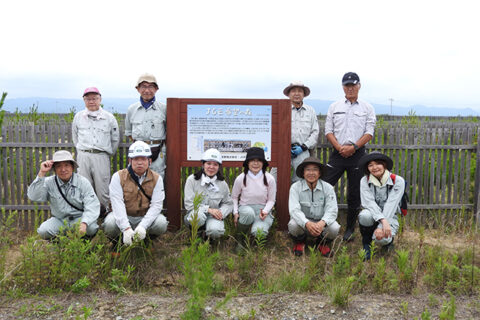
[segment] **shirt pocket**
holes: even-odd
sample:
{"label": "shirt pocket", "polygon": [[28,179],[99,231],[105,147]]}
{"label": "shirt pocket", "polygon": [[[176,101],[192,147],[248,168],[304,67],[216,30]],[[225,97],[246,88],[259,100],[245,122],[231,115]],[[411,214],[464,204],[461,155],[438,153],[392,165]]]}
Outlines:
{"label": "shirt pocket", "polygon": [[364,127],[366,122],[367,117],[367,113],[362,111],[356,111],[352,114],[354,114],[354,121],[359,125],[362,127]]}
{"label": "shirt pocket", "polygon": [[161,140],[165,138],[165,132],[164,117],[160,114],[154,114],[153,116],[149,118],[148,123],[147,123],[150,130],[150,138],[153,140]]}
{"label": "shirt pocket", "polygon": [[222,202],[223,197],[221,194],[217,193],[213,194],[210,194],[209,196],[208,205],[209,203],[209,208],[218,209],[220,206],[221,200]]}
{"label": "shirt pocket", "polygon": [[334,127],[337,129],[341,128],[345,125],[346,113],[344,112],[333,113],[333,119]]}
{"label": "shirt pocket", "polygon": [[137,140],[138,139],[145,139],[145,137],[143,135],[143,130],[144,120],[142,116],[143,115],[138,113],[134,115],[131,120],[132,134],[133,139]]}
{"label": "shirt pocket", "polygon": [[96,138],[97,142],[100,147],[109,147],[110,145],[110,129],[108,125],[109,124],[104,121],[103,122],[97,125],[95,129],[96,133]]}
{"label": "shirt pocket", "polygon": [[311,218],[312,216],[311,211],[312,203],[308,201],[300,201],[300,204],[302,212],[307,216],[305,217]]}

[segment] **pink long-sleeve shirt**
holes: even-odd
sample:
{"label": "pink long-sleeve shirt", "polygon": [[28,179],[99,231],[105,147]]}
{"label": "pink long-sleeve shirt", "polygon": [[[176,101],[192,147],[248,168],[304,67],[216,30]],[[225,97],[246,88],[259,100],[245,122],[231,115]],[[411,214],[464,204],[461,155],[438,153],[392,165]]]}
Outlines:
{"label": "pink long-sleeve shirt", "polygon": [[260,172],[257,177],[254,178],[247,174],[246,187],[243,183],[244,173],[240,174],[235,180],[232,191],[232,195],[234,206],[234,213],[238,213],[238,209],[239,205],[264,205],[263,211],[268,212],[269,214],[275,203],[276,191],[276,184],[275,180],[271,174],[267,172],[265,173],[268,183],[268,187],[264,185],[263,174]]}

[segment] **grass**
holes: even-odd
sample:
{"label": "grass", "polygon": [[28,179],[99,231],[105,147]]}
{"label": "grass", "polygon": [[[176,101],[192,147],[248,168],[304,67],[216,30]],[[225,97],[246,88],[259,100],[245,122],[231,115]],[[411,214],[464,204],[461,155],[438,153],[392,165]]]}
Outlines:
{"label": "grass", "polygon": [[[154,292],[160,294],[187,293],[188,299],[182,319],[197,319],[203,317],[206,303],[211,297],[218,297],[221,301],[215,308],[226,308],[226,303],[234,296],[245,294],[303,293],[312,294],[320,293],[328,298],[332,307],[348,308],[353,296],[374,294],[405,295],[430,294],[421,315],[416,315],[420,320],[442,314],[442,319],[449,319],[456,313],[454,297],[467,296],[480,297],[480,260],[474,250],[480,239],[478,231],[465,229],[448,235],[437,229],[418,228],[407,224],[397,239],[395,253],[386,254],[378,249],[371,260],[363,262],[364,252],[358,239],[348,245],[338,240],[333,258],[324,258],[315,250],[309,249],[303,257],[295,257],[291,252],[291,242],[286,233],[275,231],[265,239],[256,241],[241,255],[234,254],[236,242],[232,235],[226,235],[218,248],[212,248],[208,242],[202,242],[189,230],[183,229],[175,233],[167,233],[156,241],[152,251],[141,243],[120,249],[121,257],[112,260],[109,243],[101,231],[92,242],[82,240],[76,233],[68,232],[54,243],[43,241],[33,234],[13,245],[20,248],[19,258],[4,265],[19,266],[14,270],[8,267],[0,284],[0,289],[12,299],[40,294],[88,294],[101,290],[117,295],[145,292]],[[38,304],[21,311],[27,315],[48,313],[51,308]],[[81,318],[91,315],[91,305],[86,305],[83,311],[79,306],[69,312]],[[407,303],[400,309],[402,316],[413,318]],[[249,312],[238,316],[253,319],[255,315]],[[5,242],[0,249],[12,247],[11,242]],[[451,297],[441,301],[438,296]],[[458,240],[458,234],[468,235]]]}

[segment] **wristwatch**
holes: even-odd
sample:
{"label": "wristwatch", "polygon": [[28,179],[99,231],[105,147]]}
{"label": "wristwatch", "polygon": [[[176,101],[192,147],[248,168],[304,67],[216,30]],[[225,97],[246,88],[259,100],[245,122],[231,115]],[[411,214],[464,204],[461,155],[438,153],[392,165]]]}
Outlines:
{"label": "wristwatch", "polygon": [[354,143],[353,146],[354,146],[354,150],[357,151],[359,148],[359,146]]}

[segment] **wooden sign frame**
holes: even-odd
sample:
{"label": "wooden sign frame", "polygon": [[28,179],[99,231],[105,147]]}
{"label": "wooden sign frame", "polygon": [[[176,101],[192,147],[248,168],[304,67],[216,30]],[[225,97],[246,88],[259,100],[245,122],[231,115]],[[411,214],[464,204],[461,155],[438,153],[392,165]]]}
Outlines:
{"label": "wooden sign frame", "polygon": [[[201,161],[187,161],[187,105],[204,105],[272,105],[272,114],[271,159],[269,163],[269,167],[277,167],[277,192],[275,208],[280,230],[286,230],[289,219],[288,204],[288,198],[290,186],[291,140],[291,102],[287,99],[204,99],[182,98],[167,98],[167,145],[166,184],[165,188],[166,198],[167,217],[171,230],[180,228],[182,219],[181,187],[181,167],[201,167]],[[225,167],[242,167],[243,161],[226,161],[221,164]]]}

